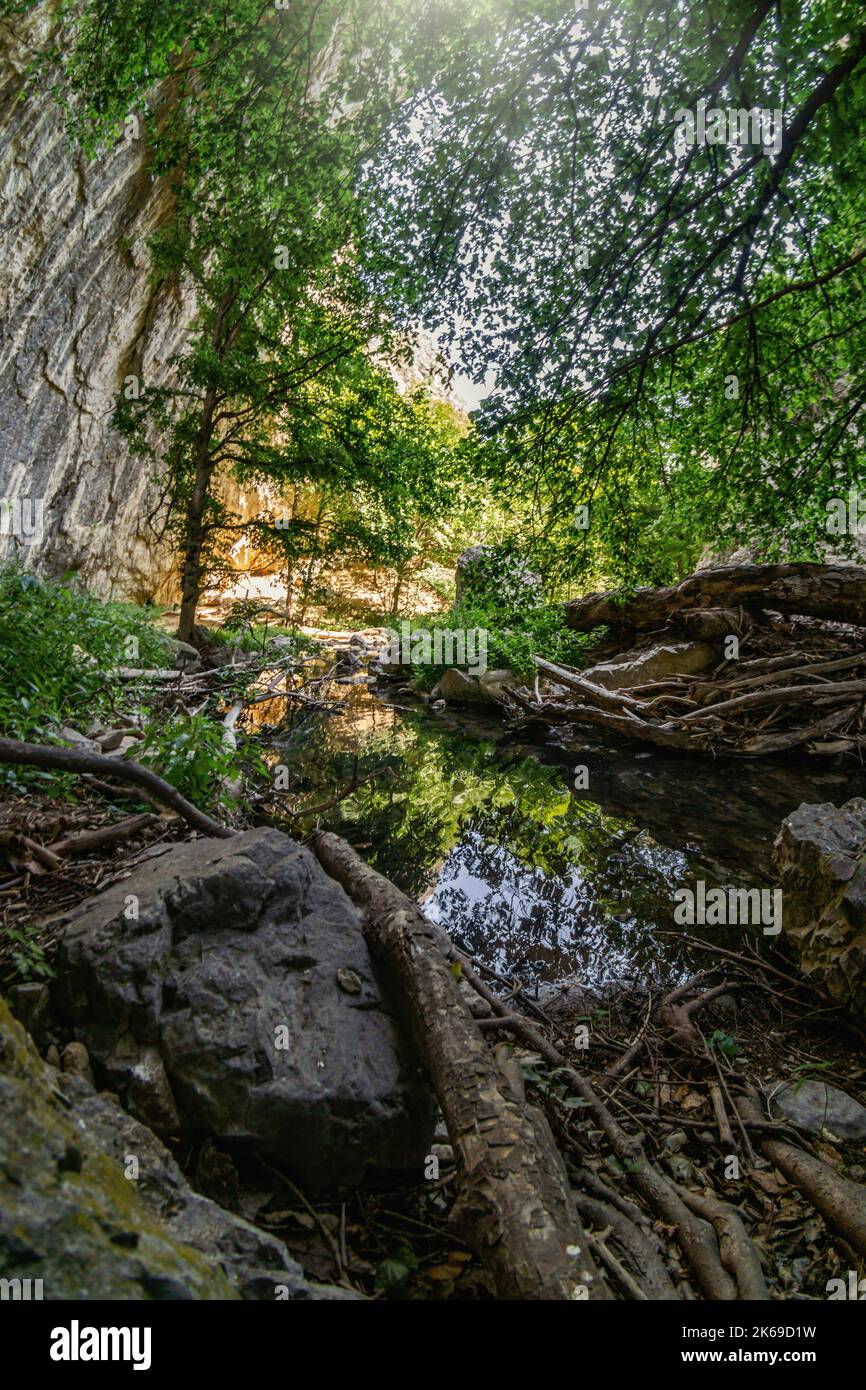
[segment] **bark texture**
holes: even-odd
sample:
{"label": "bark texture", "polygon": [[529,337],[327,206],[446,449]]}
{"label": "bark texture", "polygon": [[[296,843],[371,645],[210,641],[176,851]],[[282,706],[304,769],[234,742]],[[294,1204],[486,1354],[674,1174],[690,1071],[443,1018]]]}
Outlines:
{"label": "bark texture", "polygon": [[624,602],[615,592],[592,593],[565,604],[566,626],[581,631],[605,624],[617,630],[647,631],[662,627],[673,616],[687,610],[722,606],[755,610],[769,609],[786,614],[797,614],[866,626],[866,568],[859,565],[800,564],[726,566],[692,574],[674,587],[640,590]]}
{"label": "bark texture", "polygon": [[338,836],[320,831],[314,838],[314,848],[324,868],[343,885],[365,914],[365,931],[371,952],[396,972],[415,1018],[424,1059],[443,1112],[459,1168],[461,1192],[453,1215],[466,1239],[488,1268],[500,1299],[603,1299],[610,1296],[597,1270],[574,1201],[563,1164],[544,1115],[528,1103],[498,1067],[461,996],[451,967],[437,944],[433,928],[414,903],[368,865]]}

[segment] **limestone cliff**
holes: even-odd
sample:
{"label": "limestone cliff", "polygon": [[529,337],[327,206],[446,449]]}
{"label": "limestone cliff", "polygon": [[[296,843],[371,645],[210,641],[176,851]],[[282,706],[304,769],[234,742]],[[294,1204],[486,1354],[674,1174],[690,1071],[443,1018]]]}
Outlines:
{"label": "limestone cliff", "polygon": [[[56,22],[51,3],[42,3],[22,17],[0,21],[0,499],[43,499],[43,533],[30,544],[10,534],[0,534],[0,560],[18,551],[26,563],[54,573],[75,570],[100,594],[142,599],[166,595],[170,561],[149,520],[156,499],[152,462],[134,457],[110,425],[114,399],[125,377],[133,372],[146,382],[163,380],[167,362],[181,344],[193,310],[191,296],[152,278],[146,241],[171,209],[170,190],[150,175],[143,141],[128,138],[90,162],[69,142],[62,113],[45,84],[23,95],[25,70],[34,51],[46,43]],[[10,528],[8,508],[0,532]]]}

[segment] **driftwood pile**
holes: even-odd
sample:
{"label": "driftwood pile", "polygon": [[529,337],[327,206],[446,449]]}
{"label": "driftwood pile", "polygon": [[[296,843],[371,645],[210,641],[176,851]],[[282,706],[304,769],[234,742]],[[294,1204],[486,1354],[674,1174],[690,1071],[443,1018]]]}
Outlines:
{"label": "driftwood pile", "polygon": [[[754,757],[797,748],[813,754],[857,753],[866,746],[866,567],[802,564],[729,566],[694,574],[671,589],[641,590],[625,602],[616,594],[591,594],[566,605],[566,625],[580,631],[606,625],[611,639],[595,652],[596,664],[584,671],[535,658],[546,689],[536,680],[534,700],[517,691],[508,692],[526,713],[558,725],[591,725],[618,735],[673,750]],[[654,651],[667,661],[667,670],[648,679],[648,655]]]}

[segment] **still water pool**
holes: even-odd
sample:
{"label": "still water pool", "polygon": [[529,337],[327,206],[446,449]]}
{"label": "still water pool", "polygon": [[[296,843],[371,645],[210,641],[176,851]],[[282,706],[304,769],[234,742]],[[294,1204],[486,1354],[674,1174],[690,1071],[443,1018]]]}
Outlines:
{"label": "still water pool", "polygon": [[[285,712],[283,701],[257,707],[264,748],[290,769],[292,801],[314,805],[357,776],[371,779],[321,817],[321,823],[350,840],[360,854],[417,901],[468,951],[499,971],[516,974],[529,984],[575,977],[592,988],[618,981],[660,986],[693,971],[695,957],[685,950],[682,932],[742,950],[746,928],[679,927],[674,922],[675,890],[696,882],[770,888],[773,881],[771,850],[782,818],[804,801],[841,801],[866,792],[866,772],[809,760],[760,762],[697,760],[589,738],[567,748],[540,733],[537,741],[490,718],[454,712],[434,715],[419,701],[372,690],[360,676],[354,684],[331,682],[322,688],[331,713]],[[581,763],[589,769],[589,789],[575,790],[574,767]]]}

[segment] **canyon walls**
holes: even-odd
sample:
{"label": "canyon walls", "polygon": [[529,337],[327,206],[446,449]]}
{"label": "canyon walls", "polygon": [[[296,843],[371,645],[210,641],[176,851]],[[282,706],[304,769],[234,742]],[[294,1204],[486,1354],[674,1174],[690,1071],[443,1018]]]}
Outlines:
{"label": "canyon walls", "polygon": [[33,53],[59,33],[53,4],[40,4],[23,16],[0,21],[0,502],[0,561],[17,553],[26,565],[54,575],[73,570],[100,595],[145,600],[172,594],[171,559],[158,537],[153,513],[158,501],[153,461],[134,456],[110,424],[115,396],[129,374],[151,383],[163,379],[169,359],[181,346],[193,312],[192,297],[175,286],[153,282],[146,241],[172,208],[169,188],[149,174],[144,142],[128,137],[90,162],[69,142],[63,114],[44,81],[34,90],[25,90],[25,73]]}

